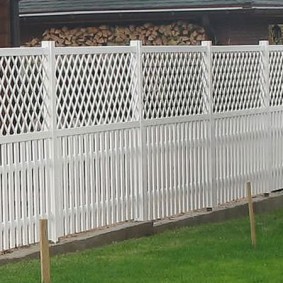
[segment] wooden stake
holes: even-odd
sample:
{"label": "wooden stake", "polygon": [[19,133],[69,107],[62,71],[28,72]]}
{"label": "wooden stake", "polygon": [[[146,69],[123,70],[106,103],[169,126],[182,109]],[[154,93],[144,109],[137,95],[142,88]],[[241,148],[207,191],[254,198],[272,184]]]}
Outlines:
{"label": "wooden stake", "polygon": [[252,196],[251,189],[251,182],[247,182],[247,195],[248,199],[249,213],[250,222],[251,236],[252,246],[255,247],[256,247],[256,233],[255,218],[253,208]]}
{"label": "wooden stake", "polygon": [[49,250],[48,231],[48,223],[47,219],[41,219],[40,222],[40,248],[41,268],[41,282],[44,283],[51,283],[50,272],[50,257]]}

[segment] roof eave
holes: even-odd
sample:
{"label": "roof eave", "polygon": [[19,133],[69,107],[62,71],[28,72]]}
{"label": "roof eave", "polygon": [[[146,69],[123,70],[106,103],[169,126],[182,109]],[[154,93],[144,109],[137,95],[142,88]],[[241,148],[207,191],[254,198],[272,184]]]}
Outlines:
{"label": "roof eave", "polygon": [[140,13],[161,13],[163,12],[168,13],[173,12],[171,13],[180,12],[205,12],[226,11],[230,11],[241,10],[245,9],[244,7],[240,6],[234,6],[232,7],[226,7],[192,8],[177,8],[171,9],[173,8],[155,9],[134,9],[116,10],[112,10],[90,11],[69,11],[49,12],[41,13],[43,12],[31,13],[20,13],[20,17],[35,17],[56,16],[79,15],[111,14],[117,14]]}

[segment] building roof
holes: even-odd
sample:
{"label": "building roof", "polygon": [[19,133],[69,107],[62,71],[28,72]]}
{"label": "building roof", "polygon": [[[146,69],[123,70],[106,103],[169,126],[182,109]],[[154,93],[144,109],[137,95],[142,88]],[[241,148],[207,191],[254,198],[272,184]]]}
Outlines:
{"label": "building roof", "polygon": [[228,9],[228,10],[252,8],[256,9],[277,8],[283,8],[283,0],[233,0],[235,1],[229,0],[20,0],[19,8],[20,10],[20,16],[61,15],[65,13],[71,14],[100,13],[113,13],[117,12],[121,13],[138,12],[144,12],[181,11],[201,11],[203,10],[208,11]]}

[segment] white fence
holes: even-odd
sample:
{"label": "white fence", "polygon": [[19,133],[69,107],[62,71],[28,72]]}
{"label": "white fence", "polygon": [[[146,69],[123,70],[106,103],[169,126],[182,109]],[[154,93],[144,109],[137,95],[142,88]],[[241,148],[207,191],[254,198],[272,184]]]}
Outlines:
{"label": "white fence", "polygon": [[62,236],[129,220],[145,220],[162,218],[206,207],[213,207],[245,196],[245,181],[250,180],[256,194],[281,188],[283,184],[283,157],[282,153],[283,135],[283,46],[270,46],[264,41],[258,46],[211,46],[209,41],[198,47],[147,47],[135,41],[128,47],[55,48],[53,42],[44,42],[41,48],[0,49],[0,240],[0,250],[31,244],[38,241],[38,222],[41,217],[48,217],[50,226],[51,238],[55,242]]}

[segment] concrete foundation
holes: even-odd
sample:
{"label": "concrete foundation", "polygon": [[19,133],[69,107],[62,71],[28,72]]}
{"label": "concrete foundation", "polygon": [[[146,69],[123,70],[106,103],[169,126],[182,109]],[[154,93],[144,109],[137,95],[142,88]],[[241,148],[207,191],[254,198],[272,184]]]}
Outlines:
{"label": "concrete foundation", "polygon": [[[59,243],[51,245],[51,255],[65,254],[66,253],[81,251],[87,249],[104,246],[114,242],[118,242],[134,238],[138,238],[158,234],[170,229],[175,229],[188,226],[192,226],[210,223],[222,222],[233,219],[248,216],[248,206],[246,200],[242,200],[221,206],[210,211],[205,210],[197,211],[167,219],[157,221],[139,222],[129,222],[102,229],[99,229],[75,235],[61,239]],[[283,208],[283,192],[271,193],[268,197],[262,196],[258,196],[254,198],[254,208],[255,214],[270,212],[279,209]],[[2,255],[0,255],[0,265],[19,261],[25,259],[39,259],[39,245],[34,245],[32,246],[18,249]]]}

